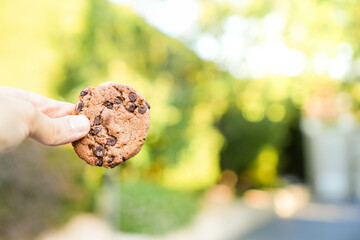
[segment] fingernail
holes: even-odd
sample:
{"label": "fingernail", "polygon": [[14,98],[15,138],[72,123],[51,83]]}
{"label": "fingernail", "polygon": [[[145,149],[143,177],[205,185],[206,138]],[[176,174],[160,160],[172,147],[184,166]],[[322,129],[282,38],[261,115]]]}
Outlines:
{"label": "fingernail", "polygon": [[90,124],[88,118],[83,115],[77,115],[75,116],[71,116],[69,119],[70,125],[73,130],[78,132],[82,132],[88,129]]}

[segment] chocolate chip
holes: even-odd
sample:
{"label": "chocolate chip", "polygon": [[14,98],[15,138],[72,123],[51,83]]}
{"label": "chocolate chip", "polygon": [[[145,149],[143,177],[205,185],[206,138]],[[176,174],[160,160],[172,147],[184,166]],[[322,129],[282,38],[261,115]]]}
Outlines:
{"label": "chocolate chip", "polygon": [[120,98],[119,96],[115,98],[114,101],[115,104],[119,104],[123,101],[121,97]]}
{"label": "chocolate chip", "polygon": [[90,144],[87,146],[91,149],[95,146],[91,144]]}
{"label": "chocolate chip", "polygon": [[105,153],[105,151],[104,147],[100,146],[98,146],[94,151],[94,155],[97,157],[103,157]]}
{"label": "chocolate chip", "polygon": [[84,106],[84,103],[80,101],[77,105],[76,108],[77,111],[80,112]]}
{"label": "chocolate chip", "polygon": [[102,158],[98,158],[95,163],[96,166],[102,166],[103,162]]}
{"label": "chocolate chip", "polygon": [[94,136],[95,135],[96,135],[101,131],[101,127],[94,127],[96,128],[91,128],[89,132],[90,134]]}
{"label": "chocolate chip", "polygon": [[101,122],[101,118],[102,117],[98,116],[94,119],[94,125],[99,125]]}
{"label": "chocolate chip", "polygon": [[134,112],[134,111],[136,107],[137,106],[133,103],[130,103],[127,108],[128,111],[130,112]]}
{"label": "chocolate chip", "polygon": [[84,96],[88,94],[88,93],[87,89],[85,89],[81,91],[80,96]]}
{"label": "chocolate chip", "polygon": [[135,102],[137,98],[137,95],[136,94],[132,92],[132,93],[129,94],[129,99],[131,102]]}
{"label": "chocolate chip", "polygon": [[147,110],[147,106],[145,105],[141,105],[141,107],[140,105],[138,109],[139,113],[144,114]]}
{"label": "chocolate chip", "polygon": [[114,146],[116,144],[117,140],[114,138],[110,138],[108,139],[106,144],[110,146]]}
{"label": "chocolate chip", "polygon": [[111,156],[108,160],[109,165],[111,163],[112,163],[115,158],[115,156]]}
{"label": "chocolate chip", "polygon": [[107,107],[109,109],[113,109],[113,103],[112,103],[108,101],[106,101],[104,105],[106,106],[104,107]]}
{"label": "chocolate chip", "polygon": [[128,160],[124,157],[122,157],[122,161],[124,162]]}
{"label": "chocolate chip", "polygon": [[146,101],[145,103],[147,106],[149,110],[151,108],[149,103]]}

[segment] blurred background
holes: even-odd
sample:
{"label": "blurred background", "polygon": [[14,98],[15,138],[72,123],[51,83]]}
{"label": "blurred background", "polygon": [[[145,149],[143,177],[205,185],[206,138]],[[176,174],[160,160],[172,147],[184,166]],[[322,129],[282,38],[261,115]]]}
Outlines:
{"label": "blurred background", "polygon": [[30,139],[14,151],[0,155],[0,240],[117,239],[220,239],[262,240],[267,239],[358,239],[360,235],[360,43],[360,8],[356,0],[329,1],[325,0],[282,1],[278,0],[80,0],[48,1],[44,0],[0,0],[0,84],[32,91],[56,99],[76,103],[78,95],[83,88],[110,81],[128,84],[139,90],[151,104],[151,128],[143,149],[135,158],[114,169],[105,169],[89,166],[76,156],[70,145],[58,147],[43,147]]}

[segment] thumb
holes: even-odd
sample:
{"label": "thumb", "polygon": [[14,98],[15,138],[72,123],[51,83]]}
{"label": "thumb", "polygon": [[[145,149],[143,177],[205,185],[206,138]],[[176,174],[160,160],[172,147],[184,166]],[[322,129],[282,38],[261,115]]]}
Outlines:
{"label": "thumb", "polygon": [[90,124],[88,118],[83,115],[71,115],[59,118],[51,118],[39,112],[35,118],[31,127],[30,132],[30,136],[41,143],[52,146],[60,145],[70,143],[83,137],[89,132],[90,128]]}

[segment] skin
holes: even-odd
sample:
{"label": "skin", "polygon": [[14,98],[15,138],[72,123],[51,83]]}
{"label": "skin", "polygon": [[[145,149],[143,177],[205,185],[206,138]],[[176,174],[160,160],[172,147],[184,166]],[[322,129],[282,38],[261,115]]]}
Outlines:
{"label": "skin", "polygon": [[30,137],[45,145],[54,146],[70,143],[83,137],[89,132],[90,128],[89,120],[84,115],[71,115],[75,105],[70,103],[55,100],[30,92],[18,89],[0,86],[0,152],[11,150],[18,146],[25,138]]}

